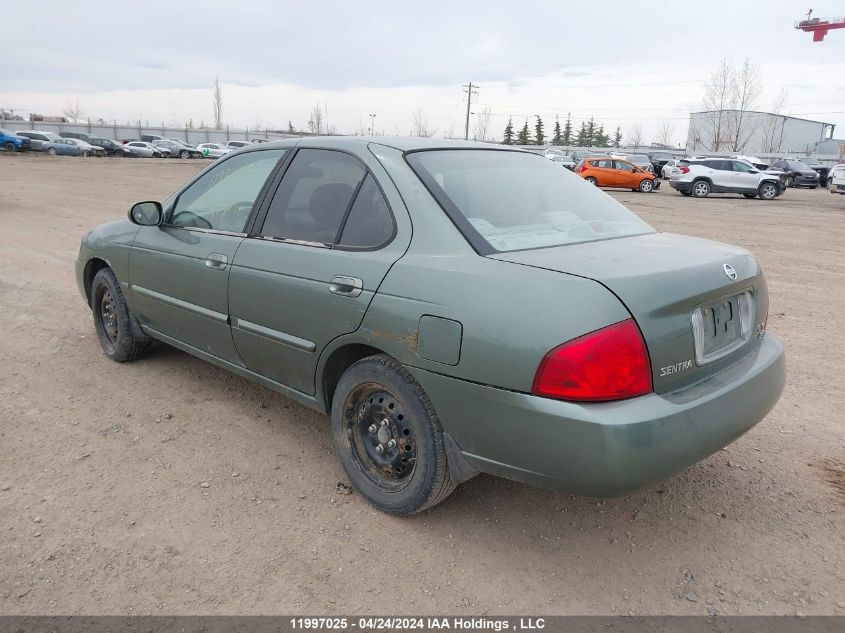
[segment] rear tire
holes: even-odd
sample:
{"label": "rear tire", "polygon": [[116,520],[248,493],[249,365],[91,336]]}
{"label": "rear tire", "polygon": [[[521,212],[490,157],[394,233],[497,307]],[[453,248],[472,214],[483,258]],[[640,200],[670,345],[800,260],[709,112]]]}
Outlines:
{"label": "rear tire", "polygon": [[331,417],[333,439],[343,467],[352,484],[373,506],[385,512],[398,515],[408,515],[423,511],[443,501],[455,488],[448,467],[443,431],[434,407],[420,385],[400,363],[386,355],[377,355],[360,360],[347,369],[341,377],[333,396]]}
{"label": "rear tire", "polygon": [[55,148],[49,148],[47,151],[48,154],[52,156],[54,156],[58,153],[57,152]]}
{"label": "rear tire", "polygon": [[693,194],[691,192],[687,191],[680,191],[681,195],[686,196],[684,197],[689,197]]}
{"label": "rear tire", "polygon": [[118,281],[111,268],[102,268],[94,277],[91,290],[91,304],[95,327],[99,341],[105,355],[117,362],[127,362],[143,357],[149,349],[151,339],[143,333],[129,310]]}
{"label": "rear tire", "polygon": [[711,190],[710,184],[704,180],[694,181],[692,188],[692,193],[693,197],[699,198],[703,198],[708,196]]}
{"label": "rear tire", "polygon": [[744,193],[743,196],[748,199],[754,199],[756,196],[756,194],[748,193]]}
{"label": "rear tire", "polygon": [[640,182],[639,189],[640,191],[646,193],[652,193],[654,190],[654,182],[650,179],[644,179]]}
{"label": "rear tire", "polygon": [[586,177],[585,180],[589,183],[595,186],[597,186],[597,182],[595,178],[593,177]]}

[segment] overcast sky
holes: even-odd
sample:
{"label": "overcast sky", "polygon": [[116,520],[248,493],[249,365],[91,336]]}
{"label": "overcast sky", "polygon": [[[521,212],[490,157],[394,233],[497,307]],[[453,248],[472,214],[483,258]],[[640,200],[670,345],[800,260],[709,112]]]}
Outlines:
{"label": "overcast sky", "polygon": [[[537,1],[413,2],[351,0],[288,3],[255,0],[217,1],[72,2],[44,0],[3,2],[3,28],[0,69],[0,108],[59,115],[69,101],[79,103],[86,116],[124,123],[130,119],[157,124],[212,121],[211,87],[218,76],[224,87],[224,122],[234,126],[304,127],[316,102],[327,110],[329,124],[344,134],[368,127],[373,112],[377,134],[409,134],[413,112],[419,107],[439,135],[462,135],[466,104],[461,85],[469,81],[481,86],[472,112],[488,105],[493,114],[489,136],[499,137],[509,115],[519,127],[527,116],[541,114],[549,131],[555,116],[571,112],[576,124],[592,115],[609,130],[639,122],[648,142],[663,120],[673,123],[675,143],[685,140],[688,112],[699,109],[703,82],[723,57],[739,65],[747,58],[763,67],[764,89],[758,108],[766,110],[784,86],[789,94],[786,113],[838,124],[837,137],[845,137],[845,29],[830,32],[823,43],[812,43],[812,36],[792,29],[808,8],[788,0],[631,1],[605,0],[601,2]],[[817,17],[845,16],[845,1],[808,0]]]}

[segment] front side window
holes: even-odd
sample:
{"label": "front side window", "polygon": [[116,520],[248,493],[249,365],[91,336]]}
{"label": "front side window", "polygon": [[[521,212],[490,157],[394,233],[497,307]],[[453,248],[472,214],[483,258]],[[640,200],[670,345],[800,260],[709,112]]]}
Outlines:
{"label": "front side window", "polygon": [[296,155],[287,170],[271,202],[261,232],[262,236],[330,245],[336,242],[340,228],[355,194],[366,175],[366,170],[358,160],[347,154],[331,150],[313,149],[301,149]]}
{"label": "front side window", "polygon": [[623,161],[615,161],[616,169],[629,172],[634,172],[636,168],[632,165]]}
{"label": "front side window", "polygon": [[733,171],[745,173],[750,173],[753,169],[753,167],[741,161],[732,161]]}
{"label": "front side window", "polygon": [[440,150],[408,153],[405,159],[475,249],[481,254],[556,246],[653,233],[651,227],[611,197],[574,174],[537,155],[505,150]]}
{"label": "front side window", "polygon": [[276,149],[245,153],[224,161],[203,175],[180,194],[172,209],[168,223],[173,226],[199,228],[233,232],[242,232],[257,197],[269,175],[287,149]]}

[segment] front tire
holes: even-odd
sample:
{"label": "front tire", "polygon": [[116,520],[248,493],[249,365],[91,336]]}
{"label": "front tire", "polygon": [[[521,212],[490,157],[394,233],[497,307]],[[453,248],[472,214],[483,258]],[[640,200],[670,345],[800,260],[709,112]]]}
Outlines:
{"label": "front tire", "polygon": [[53,156],[57,155],[57,152],[55,148],[50,148],[46,151],[49,155]]}
{"label": "front tire", "polygon": [[386,355],[377,355],[355,362],[341,377],[333,396],[331,417],[333,439],[345,472],[356,489],[375,507],[390,514],[408,515],[423,511],[443,501],[455,488],[448,468],[443,430],[433,406],[420,385],[400,363]]}
{"label": "front tire", "polygon": [[711,190],[710,184],[706,181],[700,180],[693,183],[692,191],[692,195],[697,198],[703,198],[708,196]]}
{"label": "front tire", "polygon": [[758,190],[758,194],[761,199],[767,200],[771,200],[777,197],[778,193],[777,186],[773,183],[769,182],[765,182],[760,185]]}
{"label": "front tire", "polygon": [[190,158],[190,154],[188,151],[184,150],[182,151],[181,151],[179,155],[181,159],[186,159]]}
{"label": "front tire", "polygon": [[86,150],[82,152],[82,156],[86,158],[91,156],[90,152],[88,150]]}
{"label": "front tire", "polygon": [[785,186],[786,188],[790,188],[794,186],[794,178],[790,176],[786,178],[785,182]]}
{"label": "front tire", "polygon": [[5,143],[4,147],[7,151],[11,152],[15,152],[16,150],[16,145],[10,141],[6,143]]}
{"label": "front tire", "polygon": [[116,362],[127,362],[143,357],[149,349],[151,339],[142,333],[129,310],[118,281],[111,268],[102,268],[94,277],[91,290],[91,304],[96,332],[104,354]]}
{"label": "front tire", "polygon": [[652,180],[646,178],[641,181],[639,187],[639,191],[646,193],[650,193],[654,191],[654,184]]}

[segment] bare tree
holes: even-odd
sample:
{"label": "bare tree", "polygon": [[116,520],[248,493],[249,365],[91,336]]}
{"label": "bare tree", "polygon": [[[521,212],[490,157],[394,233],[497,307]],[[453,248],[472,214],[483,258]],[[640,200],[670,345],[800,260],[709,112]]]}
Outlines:
{"label": "bare tree", "polygon": [[637,147],[639,147],[642,141],[643,135],[642,129],[639,123],[635,121],[626,131],[625,135],[628,140],[627,145]]}
{"label": "bare tree", "polygon": [[728,110],[734,105],[736,76],[735,68],[724,58],[717,69],[712,72],[709,80],[705,83],[702,107],[706,113],[705,120],[702,125],[704,129],[695,129],[696,135],[706,150],[719,151],[728,146],[730,137],[728,115]]}
{"label": "bare tree", "polygon": [[309,130],[311,133],[319,135],[323,133],[323,110],[320,105],[319,100],[311,111],[310,117],[308,123]]}
{"label": "bare tree", "polygon": [[65,107],[63,111],[64,116],[71,122],[75,123],[82,119],[84,112],[80,105],[78,100],[72,102],[67,98]]}
{"label": "bare tree", "polygon": [[[781,117],[770,116],[761,133],[761,148],[763,153],[776,153],[779,149],[781,132],[783,124]],[[776,115],[780,115],[786,107],[788,99],[788,91],[783,87],[780,93],[773,103],[770,112]]]}
{"label": "bare tree", "polygon": [[754,133],[760,121],[759,116],[752,112],[756,108],[762,89],[762,79],[760,67],[751,63],[746,59],[741,69],[735,73],[732,115],[729,120],[731,136],[731,149],[736,152],[741,152]]}
{"label": "bare tree", "polygon": [[476,114],[473,139],[477,141],[482,141],[486,140],[486,137],[489,126],[492,113],[490,108],[487,106],[482,107]]}
{"label": "bare tree", "polygon": [[655,138],[656,143],[669,146],[673,144],[674,126],[670,120],[664,120],[658,126]]}
{"label": "bare tree", "polygon": [[425,137],[431,137],[437,132],[437,128],[431,128],[423,113],[422,108],[418,108],[413,114],[412,123],[412,136]]}
{"label": "bare tree", "polygon": [[219,130],[223,128],[223,101],[222,88],[219,81],[219,78],[215,78],[213,93],[213,105],[214,127]]}

